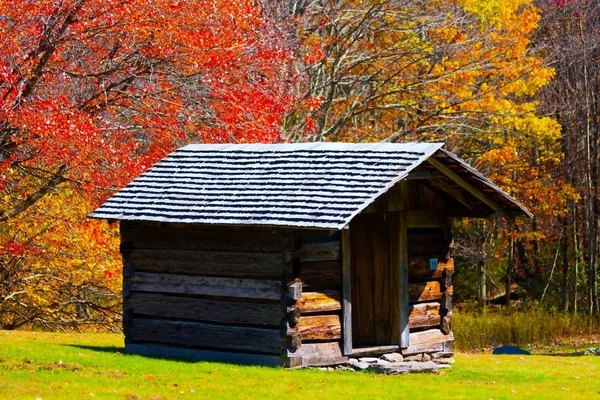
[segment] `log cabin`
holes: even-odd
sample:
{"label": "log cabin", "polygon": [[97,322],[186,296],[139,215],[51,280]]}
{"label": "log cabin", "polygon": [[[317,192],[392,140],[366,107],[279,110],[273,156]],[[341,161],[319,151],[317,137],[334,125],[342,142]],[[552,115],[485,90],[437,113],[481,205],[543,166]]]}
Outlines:
{"label": "log cabin", "polygon": [[452,221],[457,218],[507,218],[532,217],[526,209],[472,167],[437,143],[375,144],[311,143],[303,144],[257,144],[189,145],[174,151],[105,202],[90,217],[119,222],[123,263],[123,326],[126,352],[143,355],[291,367],[321,366],[345,363],[349,357],[401,352],[404,356],[425,353],[452,354],[453,333],[451,329],[452,307]]}

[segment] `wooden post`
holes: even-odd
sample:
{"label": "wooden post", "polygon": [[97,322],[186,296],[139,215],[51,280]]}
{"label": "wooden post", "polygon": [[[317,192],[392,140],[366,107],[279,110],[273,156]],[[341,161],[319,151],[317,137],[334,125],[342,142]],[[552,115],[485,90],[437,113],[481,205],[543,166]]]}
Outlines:
{"label": "wooden post", "polygon": [[405,348],[409,347],[409,314],[410,316],[409,303],[408,274],[408,243],[407,232],[408,220],[406,208],[407,188],[406,180],[396,183],[396,193],[393,206],[389,209],[398,212],[398,216],[396,222],[398,227],[392,227],[397,230],[397,243],[391,243],[392,246],[397,246],[397,270],[390,275],[395,282],[391,284],[399,289],[397,295],[392,297],[398,308],[399,316],[398,320],[399,324],[398,329],[399,333],[400,347]]}
{"label": "wooden post", "polygon": [[400,280],[399,285],[400,297],[399,295],[400,325],[400,348],[409,348],[409,302],[408,279],[408,260],[406,211],[402,211],[400,214],[399,225],[398,229],[400,230],[399,235],[398,247],[399,257],[399,276]]}
{"label": "wooden post", "polygon": [[342,312],[342,324],[343,354],[346,355],[351,355],[353,346],[352,341],[352,324],[351,297],[352,287],[351,264],[351,253],[350,230],[348,227],[342,230],[342,293],[343,297]]}

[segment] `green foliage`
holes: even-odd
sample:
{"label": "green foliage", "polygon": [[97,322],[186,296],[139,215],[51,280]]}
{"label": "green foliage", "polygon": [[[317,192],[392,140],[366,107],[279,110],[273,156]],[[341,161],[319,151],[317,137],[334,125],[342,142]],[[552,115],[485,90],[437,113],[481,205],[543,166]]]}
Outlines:
{"label": "green foliage", "polygon": [[191,363],[122,355],[122,336],[113,334],[55,334],[12,331],[6,332],[0,331],[0,398],[23,399],[136,399],[254,399],[268,398],[297,399],[388,399],[393,398],[512,399],[517,398],[538,399],[595,398],[600,394],[597,382],[600,371],[600,357],[532,356],[528,357],[494,356],[487,354],[458,354],[453,369],[434,376],[424,374],[397,376],[387,376],[342,371],[300,370],[288,370],[203,362]]}
{"label": "green foliage", "polygon": [[574,314],[558,312],[539,306],[534,306],[526,309],[488,309],[481,313],[464,310],[454,310],[453,315],[453,329],[456,340],[455,344],[456,348],[463,351],[468,350],[482,349],[510,344],[522,347],[530,346],[549,345],[562,342],[573,343],[581,338],[598,332],[600,328],[600,320],[583,314]]}

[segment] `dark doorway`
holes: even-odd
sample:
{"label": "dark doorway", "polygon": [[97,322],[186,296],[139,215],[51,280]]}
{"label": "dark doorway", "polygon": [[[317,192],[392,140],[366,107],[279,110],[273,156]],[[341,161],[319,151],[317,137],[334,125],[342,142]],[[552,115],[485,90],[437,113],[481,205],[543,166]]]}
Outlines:
{"label": "dark doorway", "polygon": [[399,310],[397,274],[393,267],[398,268],[398,255],[397,246],[389,244],[398,242],[398,224],[394,223],[395,213],[378,212],[359,215],[350,224],[352,277],[352,336],[354,348],[373,346],[399,345]]}

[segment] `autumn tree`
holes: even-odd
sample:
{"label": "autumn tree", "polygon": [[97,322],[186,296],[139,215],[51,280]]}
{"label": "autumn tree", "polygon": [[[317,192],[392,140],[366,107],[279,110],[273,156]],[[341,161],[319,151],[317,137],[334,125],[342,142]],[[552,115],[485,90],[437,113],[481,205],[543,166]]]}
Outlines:
{"label": "autumn tree", "polygon": [[561,217],[561,249],[562,269],[554,277],[561,276],[562,309],[576,311],[584,309],[591,314],[600,312],[598,294],[599,212],[600,208],[599,183],[600,96],[600,7],[597,2],[585,0],[537,0],[537,4],[543,13],[541,28],[536,38],[537,46],[543,50],[549,63],[556,71],[556,78],[542,90],[541,100],[543,109],[558,120],[561,126],[561,140],[565,159],[554,173],[575,188],[579,197],[565,205],[566,212]]}
{"label": "autumn tree", "polygon": [[[293,100],[292,88],[295,78],[290,67],[291,51],[278,27],[254,1],[206,0],[200,5],[194,2],[170,0],[119,1],[81,0],[62,0],[16,1],[0,0],[0,199],[0,327],[12,328],[31,323],[71,323],[61,313],[95,303],[94,311],[100,312],[107,303],[99,298],[115,289],[96,275],[84,282],[85,271],[102,270],[102,250],[83,255],[94,246],[105,246],[114,234],[89,223],[80,223],[91,205],[98,204],[110,191],[123,185],[173,148],[188,141],[217,142],[278,141],[281,117]],[[86,300],[72,293],[75,286],[85,284],[95,285]]]}
{"label": "autumn tree", "polygon": [[[539,27],[540,11],[530,0],[508,1],[445,0],[427,1],[387,0],[353,0],[327,1],[292,1],[300,25],[299,36],[302,43],[298,51],[298,61],[306,78],[302,87],[303,101],[284,121],[285,131],[295,140],[398,141],[445,141],[448,147],[481,169],[534,212],[536,219],[533,224],[492,226],[503,229],[499,237],[488,236],[489,225],[481,228],[463,248],[490,248],[484,254],[468,256],[486,261],[472,264],[480,268],[496,259],[498,250],[515,246],[510,260],[505,253],[499,278],[527,267],[535,274],[550,268],[546,259],[539,260],[533,254],[545,254],[544,242],[555,238],[556,216],[564,214],[566,202],[577,197],[570,184],[552,173],[562,162],[559,125],[553,118],[543,115],[538,108],[537,93],[553,78],[554,70],[545,64],[543,52],[530,41]],[[478,276],[488,279],[482,271]]]}

